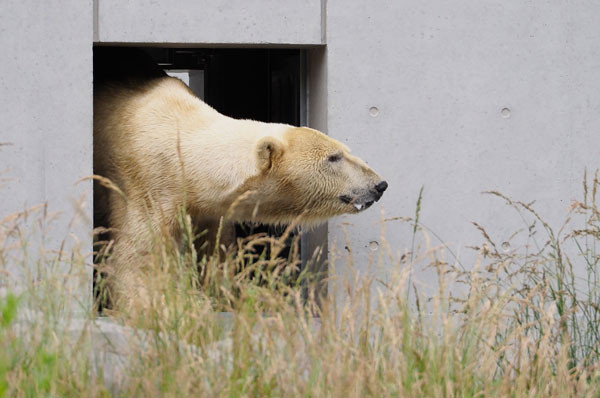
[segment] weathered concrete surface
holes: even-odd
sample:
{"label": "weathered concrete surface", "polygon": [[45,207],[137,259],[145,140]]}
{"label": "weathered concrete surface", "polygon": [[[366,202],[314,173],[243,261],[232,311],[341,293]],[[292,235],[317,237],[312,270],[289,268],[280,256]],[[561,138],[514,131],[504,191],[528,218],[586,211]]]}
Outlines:
{"label": "weathered concrete surface", "polygon": [[321,7],[321,0],[222,0],[204,1],[186,0],[173,3],[165,1],[147,0],[138,0],[125,2],[117,0],[97,0],[97,17],[95,29],[95,40],[100,43],[106,42],[121,43],[170,43],[192,45],[241,45],[245,44],[260,45],[309,45],[322,44]]}
{"label": "weathered concrete surface", "polygon": [[[92,175],[92,0],[65,0],[49,2],[5,0],[0,4],[0,46],[2,50],[2,70],[0,77],[0,152],[0,220],[13,213],[38,204],[47,203],[50,214],[61,214],[46,232],[44,248],[54,252],[62,246],[66,250],[79,247],[83,256],[92,252],[91,223],[92,186],[90,181],[75,184],[80,178]],[[41,242],[29,242],[33,253],[42,246]],[[89,296],[91,290],[88,284],[82,294]],[[30,219],[32,228],[39,228],[39,224]],[[78,219],[74,224],[69,225],[74,216]]]}
{"label": "weathered concrete surface", "polygon": [[[499,200],[479,194],[486,190],[498,190],[514,198],[528,202],[536,199],[536,208],[554,225],[560,224],[572,199],[580,197],[584,167],[594,169],[600,166],[600,66],[600,2],[588,1],[539,3],[518,1],[490,2],[468,1],[353,1],[329,0],[327,4],[328,91],[328,133],[345,142],[389,181],[389,188],[377,206],[357,217],[351,216],[330,223],[330,244],[344,252],[344,233],[338,226],[343,220],[351,223],[347,230],[358,268],[366,272],[370,241],[379,241],[380,229],[374,224],[379,218],[379,209],[384,208],[387,217],[413,215],[420,186],[425,186],[421,221],[464,257],[465,245],[481,242],[480,235],[469,222],[476,221],[488,228],[494,239],[503,242],[518,227],[524,227],[518,217]],[[394,249],[410,247],[410,228],[396,222],[387,224],[387,239]],[[427,281],[431,275],[422,274]]]}

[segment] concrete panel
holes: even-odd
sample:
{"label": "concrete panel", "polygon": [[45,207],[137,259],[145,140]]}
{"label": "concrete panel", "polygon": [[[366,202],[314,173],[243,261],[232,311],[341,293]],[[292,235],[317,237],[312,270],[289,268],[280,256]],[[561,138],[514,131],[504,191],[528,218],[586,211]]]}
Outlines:
{"label": "concrete panel", "polygon": [[[486,1],[353,1],[330,0],[327,5],[328,87],[328,129],[330,135],[345,142],[389,181],[389,188],[378,205],[357,217],[345,217],[331,223],[330,246],[343,247],[344,235],[339,225],[344,221],[351,222],[348,231],[354,251],[357,268],[365,270],[370,256],[369,242],[379,240],[379,209],[384,208],[386,216],[412,216],[420,187],[424,185],[422,221],[463,256],[466,245],[481,242],[480,236],[469,221],[477,221],[488,227],[494,238],[501,242],[520,224],[500,201],[480,194],[483,190],[497,190],[523,201],[536,200],[536,207],[553,225],[560,225],[571,200],[580,197],[584,167],[593,170],[599,166],[600,144],[600,3],[592,1],[558,2]],[[387,226],[387,239],[395,249],[410,247],[410,227],[390,222]],[[421,274],[426,281],[431,275]]]}
{"label": "concrete panel", "polygon": [[[79,179],[92,174],[92,1],[68,0],[49,2],[7,0],[2,2],[0,17],[0,45],[3,54],[0,81],[0,142],[6,144],[0,147],[0,198],[0,220],[10,214],[41,203],[48,203],[48,213],[59,215],[46,236],[46,249],[57,251],[62,246],[66,250],[79,245],[84,253],[91,254],[91,182],[75,184]],[[76,212],[79,217],[75,224],[69,225]],[[69,237],[68,232],[74,232],[74,238]]]}
{"label": "concrete panel", "polygon": [[260,44],[295,45],[307,45],[322,44],[321,20],[321,0],[213,0],[209,1],[185,0],[176,3],[164,1],[150,0],[121,1],[117,0],[96,0],[97,15],[95,41],[101,43],[183,43],[195,45],[218,44],[231,45]]}

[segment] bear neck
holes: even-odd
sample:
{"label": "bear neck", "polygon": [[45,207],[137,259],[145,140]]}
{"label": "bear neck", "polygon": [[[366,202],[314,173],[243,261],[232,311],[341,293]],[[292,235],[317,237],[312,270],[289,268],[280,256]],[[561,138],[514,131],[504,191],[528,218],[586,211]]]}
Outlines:
{"label": "bear neck", "polygon": [[[179,147],[184,164],[188,189],[192,194],[190,199],[197,204],[199,212],[203,214],[202,207],[209,208],[214,212],[214,206],[218,204],[221,210],[229,208],[241,194],[248,190],[243,188],[251,181],[254,187],[261,186],[258,182],[262,177],[262,171],[258,168],[257,147],[258,142],[265,137],[273,137],[284,142],[284,135],[293,127],[288,125],[236,119],[221,114],[200,100],[196,98],[191,103],[194,109],[193,116],[189,117],[189,109],[179,116]],[[202,186],[198,186],[198,181],[202,181]]]}

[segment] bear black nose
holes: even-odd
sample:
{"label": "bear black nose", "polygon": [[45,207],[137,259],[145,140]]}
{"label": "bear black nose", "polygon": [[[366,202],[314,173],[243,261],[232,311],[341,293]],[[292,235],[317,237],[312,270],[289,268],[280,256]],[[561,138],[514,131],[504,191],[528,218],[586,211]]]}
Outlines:
{"label": "bear black nose", "polygon": [[388,183],[385,181],[383,181],[381,182],[375,186],[375,189],[378,191],[376,192],[383,193],[388,187]]}

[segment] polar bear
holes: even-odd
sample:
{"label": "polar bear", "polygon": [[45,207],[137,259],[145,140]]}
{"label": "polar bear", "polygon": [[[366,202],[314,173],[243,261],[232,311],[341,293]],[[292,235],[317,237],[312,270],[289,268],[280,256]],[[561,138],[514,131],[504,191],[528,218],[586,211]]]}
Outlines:
{"label": "polar bear", "polygon": [[114,247],[111,260],[114,270],[110,286],[113,304],[121,308],[129,306],[136,296],[143,295],[143,286],[139,286],[140,273],[152,272],[142,259],[151,232],[166,231],[176,237],[178,228],[177,215],[183,206],[195,220],[215,225],[222,216],[229,221],[286,224],[297,220],[302,224],[315,225],[340,214],[361,212],[380,199],[388,184],[361,159],[351,154],[347,146],[314,129],[273,123],[234,119],[221,114],[201,100],[181,81],[158,72],[149,77],[95,86],[94,99],[94,173],[112,180],[119,190],[97,191],[95,207],[107,206],[110,226],[113,230]]}

